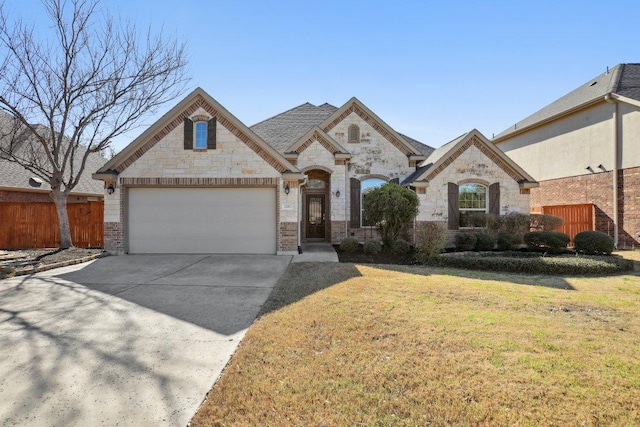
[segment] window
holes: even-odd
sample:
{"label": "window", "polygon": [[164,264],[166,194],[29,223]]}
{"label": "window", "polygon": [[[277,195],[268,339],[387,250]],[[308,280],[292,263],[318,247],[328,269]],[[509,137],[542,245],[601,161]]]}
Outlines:
{"label": "window", "polygon": [[351,143],[358,143],[360,140],[360,130],[358,126],[354,124],[353,124],[349,126],[348,131],[348,142]]}
{"label": "window", "polygon": [[207,122],[196,122],[195,125],[195,149],[207,149]]}
{"label": "window", "polygon": [[372,189],[377,188],[387,183],[385,180],[377,178],[371,178],[361,181],[361,187],[360,185],[361,193],[361,204],[360,202],[361,210],[361,224],[363,227],[368,226],[374,226],[375,224],[368,222],[365,217],[364,212],[364,201],[366,197],[367,192],[371,191]]}
{"label": "window", "polygon": [[478,215],[473,215],[479,212],[483,213],[487,213],[487,187],[483,185],[470,183],[459,186],[459,227],[485,227],[484,220],[479,220]]}

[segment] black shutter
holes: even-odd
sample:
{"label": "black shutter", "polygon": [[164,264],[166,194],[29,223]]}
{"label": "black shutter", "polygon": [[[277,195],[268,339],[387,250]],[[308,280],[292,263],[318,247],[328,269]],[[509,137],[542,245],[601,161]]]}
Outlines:
{"label": "black shutter", "polygon": [[189,149],[193,149],[193,123],[189,118],[185,118],[184,121],[184,148],[185,150]]}
{"label": "black shutter", "polygon": [[455,230],[459,229],[459,192],[458,185],[454,183],[448,182],[448,228],[451,230]]}
{"label": "black shutter", "polygon": [[355,178],[350,178],[350,228],[360,228],[360,218],[361,210],[360,206],[361,184],[359,180]]}
{"label": "black shutter", "polygon": [[400,183],[399,178],[393,178],[395,179],[391,179],[389,182],[394,184],[398,184]]}
{"label": "black shutter", "polygon": [[215,117],[210,120],[209,120],[207,128],[207,149],[216,149],[216,123],[217,121]]}
{"label": "black shutter", "polygon": [[497,182],[489,185],[489,213],[495,215],[500,215],[500,186]]}

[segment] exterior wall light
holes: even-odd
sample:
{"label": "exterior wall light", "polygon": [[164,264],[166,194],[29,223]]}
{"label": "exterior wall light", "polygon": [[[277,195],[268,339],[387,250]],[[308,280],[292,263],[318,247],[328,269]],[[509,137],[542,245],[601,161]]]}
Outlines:
{"label": "exterior wall light", "polygon": [[111,183],[107,188],[107,192],[110,196],[111,195],[115,192],[115,188],[113,183]]}
{"label": "exterior wall light", "polygon": [[285,183],[284,186],[284,191],[286,195],[287,193],[287,196],[290,192],[290,187],[289,183]]}
{"label": "exterior wall light", "polygon": [[339,198],[341,193],[340,192],[338,189],[335,193],[336,198]]}

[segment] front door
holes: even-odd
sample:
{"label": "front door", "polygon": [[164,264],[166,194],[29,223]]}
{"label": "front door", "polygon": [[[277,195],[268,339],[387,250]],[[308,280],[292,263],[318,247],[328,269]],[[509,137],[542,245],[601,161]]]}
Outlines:
{"label": "front door", "polygon": [[325,238],[325,194],[308,194],[306,200],[307,203],[306,208],[306,237],[311,239],[318,238]]}

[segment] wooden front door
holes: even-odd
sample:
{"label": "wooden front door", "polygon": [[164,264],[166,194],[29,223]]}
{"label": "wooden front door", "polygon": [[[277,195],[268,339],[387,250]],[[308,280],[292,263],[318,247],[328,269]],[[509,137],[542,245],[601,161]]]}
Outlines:
{"label": "wooden front door", "polygon": [[306,198],[306,238],[314,239],[317,238],[325,238],[325,194],[308,194]]}

